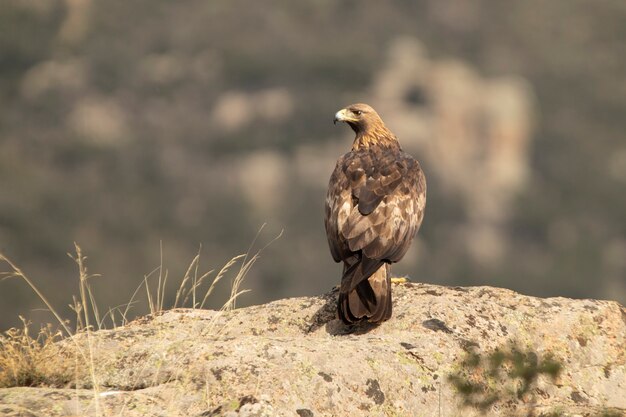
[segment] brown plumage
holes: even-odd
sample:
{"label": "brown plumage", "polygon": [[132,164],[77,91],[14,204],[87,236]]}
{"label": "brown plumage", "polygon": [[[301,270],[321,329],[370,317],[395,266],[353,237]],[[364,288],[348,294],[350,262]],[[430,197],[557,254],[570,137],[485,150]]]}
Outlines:
{"label": "brown plumage", "polygon": [[339,158],[330,179],[325,208],[325,226],[331,253],[336,262],[342,261],[344,265],[338,304],[338,316],[344,323],[349,324],[364,320],[379,322],[389,319],[392,312],[390,264],[398,261],[405,255],[422,222],[426,199],[426,186],[425,177],[418,162],[411,156],[403,152],[395,135],[388,130],[376,111],[366,104],[353,104],[337,112],[334,120],[348,123],[356,134],[351,151]]}

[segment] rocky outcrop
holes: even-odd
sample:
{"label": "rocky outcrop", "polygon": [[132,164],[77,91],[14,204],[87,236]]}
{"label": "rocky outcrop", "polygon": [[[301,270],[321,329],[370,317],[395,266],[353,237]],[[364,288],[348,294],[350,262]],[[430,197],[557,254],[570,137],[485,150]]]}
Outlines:
{"label": "rocky outcrop", "polygon": [[487,352],[513,341],[543,357],[549,353],[564,366],[557,380],[540,377],[533,389],[533,400],[497,402],[486,411],[490,415],[539,414],[598,415],[605,411],[619,416],[626,408],[626,311],[617,302],[528,297],[508,290],[486,287],[461,288],[409,283],[394,286],[394,317],[380,326],[346,327],[335,319],[335,292],[319,297],[294,298],[227,312],[200,310],[173,310],[154,317],[146,317],[118,329],[82,334],[59,345],[64,355],[77,343],[92,360],[93,372],[78,372],[74,388],[0,388],[0,416],[220,416],[435,416],[478,415],[480,411],[465,407],[447,376],[459,371],[468,351]]}

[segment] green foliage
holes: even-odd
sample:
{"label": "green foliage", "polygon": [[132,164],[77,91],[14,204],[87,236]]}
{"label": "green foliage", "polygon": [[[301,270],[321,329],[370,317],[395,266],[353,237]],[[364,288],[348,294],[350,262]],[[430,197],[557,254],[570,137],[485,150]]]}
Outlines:
{"label": "green foliage", "polygon": [[[498,348],[490,352],[480,352],[473,348],[460,363],[459,370],[450,374],[447,379],[454,387],[464,406],[475,408],[485,415],[493,406],[512,407],[510,415],[528,417],[533,417],[537,415],[534,408],[536,392],[540,378],[544,377],[554,382],[563,371],[563,364],[550,353],[542,356],[530,349],[524,349],[512,342],[506,346]],[[623,412],[617,409],[605,408],[589,417],[624,417]],[[554,410],[541,413],[538,417],[559,417],[564,415],[563,411]]]}
{"label": "green foliage", "polygon": [[544,375],[555,381],[562,369],[562,364],[549,354],[541,358],[534,351],[522,349],[511,343],[509,346],[497,349],[489,353],[480,353],[474,350],[468,353],[461,363],[461,369],[447,377],[461,397],[464,405],[476,408],[484,412],[497,403],[516,401],[532,402],[534,398],[533,390],[536,386],[539,378]]}

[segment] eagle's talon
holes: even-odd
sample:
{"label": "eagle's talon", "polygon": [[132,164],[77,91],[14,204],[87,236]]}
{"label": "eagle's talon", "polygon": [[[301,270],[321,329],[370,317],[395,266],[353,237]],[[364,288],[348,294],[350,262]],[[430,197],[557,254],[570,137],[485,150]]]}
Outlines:
{"label": "eagle's talon", "polygon": [[409,278],[409,277],[404,276],[406,277],[392,277],[391,279],[391,283],[394,284],[400,284],[409,283],[411,282]]}

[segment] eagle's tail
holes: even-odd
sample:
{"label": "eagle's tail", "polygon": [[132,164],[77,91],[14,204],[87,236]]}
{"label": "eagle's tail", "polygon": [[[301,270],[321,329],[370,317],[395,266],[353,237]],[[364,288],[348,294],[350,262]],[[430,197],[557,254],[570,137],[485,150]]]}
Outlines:
{"label": "eagle's tail", "polygon": [[364,258],[352,263],[346,262],[342,279],[338,303],[338,316],[346,324],[351,324],[364,320],[374,323],[385,321],[391,317],[392,311],[391,288],[389,264],[380,261]]}

